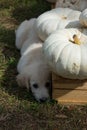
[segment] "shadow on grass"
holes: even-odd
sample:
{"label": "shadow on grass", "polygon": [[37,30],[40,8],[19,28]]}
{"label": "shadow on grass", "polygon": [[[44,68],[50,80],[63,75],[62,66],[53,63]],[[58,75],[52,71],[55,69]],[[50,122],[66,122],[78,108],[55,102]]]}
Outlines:
{"label": "shadow on grass", "polygon": [[36,18],[37,17],[44,12],[48,10],[50,10],[50,4],[48,3],[44,0],[45,1],[41,0],[32,0],[32,2],[30,1],[26,1],[28,2],[24,4],[24,3],[19,5],[14,8],[12,13],[12,17],[16,19],[19,23],[26,19],[34,18],[35,17]]}
{"label": "shadow on grass", "polygon": [[17,70],[16,69],[17,63],[19,59],[20,54],[18,50],[16,49],[15,44],[15,37],[14,30],[8,30],[4,28],[0,28],[0,37],[1,35],[0,39],[2,50],[2,55],[4,55],[6,64],[5,65],[5,71],[2,77],[1,86],[5,88],[5,89],[10,95],[14,95],[16,98],[21,99],[25,99],[30,101],[34,101],[34,99],[31,94],[31,93],[26,90],[26,88],[22,88],[18,87],[17,82],[16,84],[16,80]]}

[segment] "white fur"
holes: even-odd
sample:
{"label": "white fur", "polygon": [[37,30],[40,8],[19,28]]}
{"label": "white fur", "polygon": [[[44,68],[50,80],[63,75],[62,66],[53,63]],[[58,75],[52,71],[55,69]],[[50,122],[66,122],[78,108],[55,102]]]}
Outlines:
{"label": "white fur", "polygon": [[[21,52],[21,57],[17,66],[18,73],[19,73],[17,77],[17,81],[20,86],[25,86],[29,89],[30,86],[31,88],[31,90],[34,95],[36,99],[36,100],[40,101],[41,99],[45,99],[49,97],[49,93],[48,90],[45,85],[49,80],[50,74],[49,69],[46,63],[45,62],[44,57],[42,51],[42,42],[38,37],[36,32],[35,25],[36,19],[32,19],[28,21],[27,20],[22,23],[16,31],[16,46]],[[34,88],[33,85],[35,83],[37,83],[39,87],[38,88]]]}

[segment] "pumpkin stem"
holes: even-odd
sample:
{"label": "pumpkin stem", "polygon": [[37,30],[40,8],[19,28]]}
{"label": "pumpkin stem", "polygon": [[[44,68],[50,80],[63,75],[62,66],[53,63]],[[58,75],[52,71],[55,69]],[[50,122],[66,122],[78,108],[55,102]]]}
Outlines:
{"label": "pumpkin stem", "polygon": [[66,16],[62,16],[62,19],[67,19],[67,17]]}
{"label": "pumpkin stem", "polygon": [[74,43],[80,45],[81,44],[80,40],[77,35],[73,35]]}

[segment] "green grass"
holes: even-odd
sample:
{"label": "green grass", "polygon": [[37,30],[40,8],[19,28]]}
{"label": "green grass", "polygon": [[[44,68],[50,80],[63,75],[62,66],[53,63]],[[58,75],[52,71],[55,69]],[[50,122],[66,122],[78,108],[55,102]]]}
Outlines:
{"label": "green grass", "polygon": [[17,85],[16,80],[17,71],[16,68],[20,55],[19,51],[16,49],[15,44],[15,30],[17,27],[23,20],[28,19],[39,16],[42,13],[50,9],[50,5],[43,0],[0,0],[0,130],[86,130],[87,122],[87,107],[85,106],[62,106],[58,104],[54,101],[48,102],[41,104],[35,101],[30,91],[29,93],[25,88],[21,88]]}

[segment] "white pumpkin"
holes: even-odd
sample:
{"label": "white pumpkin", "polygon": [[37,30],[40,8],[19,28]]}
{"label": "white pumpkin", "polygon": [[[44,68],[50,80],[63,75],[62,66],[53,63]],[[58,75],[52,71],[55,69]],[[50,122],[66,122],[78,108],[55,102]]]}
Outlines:
{"label": "white pumpkin", "polygon": [[81,24],[86,27],[87,27],[87,9],[85,9],[80,15],[79,19]]}
{"label": "white pumpkin", "polygon": [[81,26],[79,22],[79,17],[81,13],[80,11],[76,11],[68,8],[57,8],[55,9],[54,9],[50,11],[48,11],[39,16],[36,21],[36,26],[38,34],[39,37],[44,41],[50,34],[56,30],[66,28],[77,27]]}
{"label": "white pumpkin", "polygon": [[67,78],[74,79],[87,79],[87,29],[77,29],[73,28],[71,29],[64,29],[56,31],[53,33],[48,37],[43,45],[43,49],[44,55],[48,63],[52,70],[53,71],[60,76]]}
{"label": "white pumpkin", "polygon": [[59,7],[63,7],[68,8],[66,7],[77,10],[82,11],[87,8],[87,0],[57,0],[56,4],[56,8]]}

